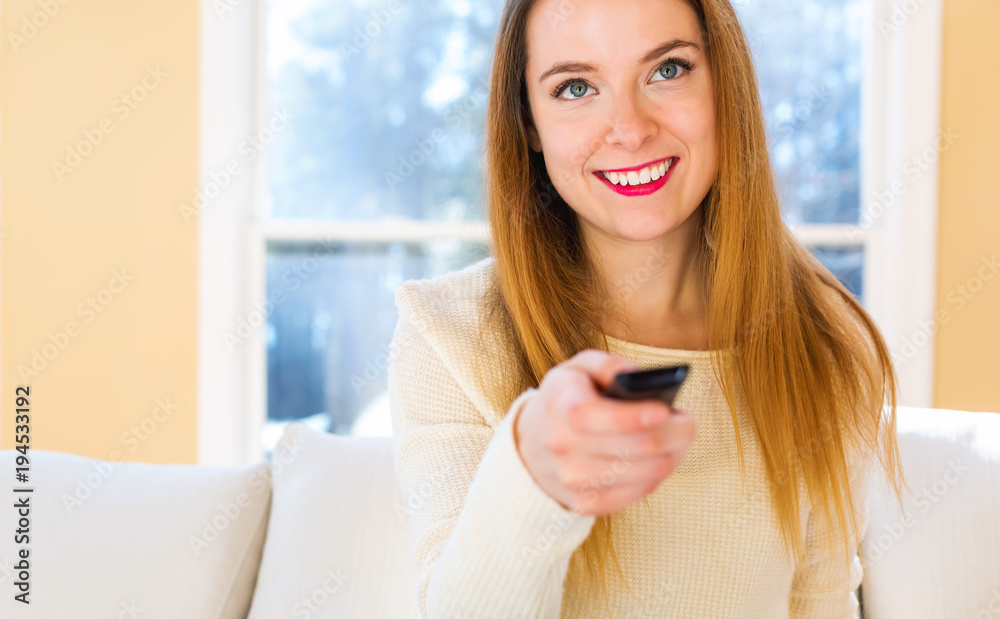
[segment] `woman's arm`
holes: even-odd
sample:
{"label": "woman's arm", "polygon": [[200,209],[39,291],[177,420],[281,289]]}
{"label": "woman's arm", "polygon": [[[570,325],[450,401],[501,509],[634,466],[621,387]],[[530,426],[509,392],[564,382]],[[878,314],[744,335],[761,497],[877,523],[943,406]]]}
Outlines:
{"label": "woman's arm", "polygon": [[441,346],[470,346],[468,354],[480,354],[472,343],[446,339],[455,332],[433,328],[436,318],[417,285],[404,283],[395,296],[399,319],[393,337],[388,375],[396,471],[413,533],[419,574],[417,596],[421,617],[427,619],[452,618],[558,618],[569,557],[588,535],[596,518],[566,510],[537,485],[519,457],[514,444],[513,421],[535,389],[526,390],[513,403],[496,430],[487,424],[457,380],[439,350]]}
{"label": "woman's arm", "polygon": [[[820,525],[826,520],[818,516],[815,507],[809,516],[807,530],[807,559],[798,565],[793,580],[790,597],[790,619],[860,619],[860,607],[856,591],[863,579],[863,567],[859,556],[852,551],[847,574],[843,569],[842,543],[839,539],[839,531],[833,526]],[[866,505],[874,460],[870,458],[859,461],[852,474],[850,484],[863,536],[868,527],[869,517]],[[850,538],[850,547],[855,548],[857,541],[853,534]]]}

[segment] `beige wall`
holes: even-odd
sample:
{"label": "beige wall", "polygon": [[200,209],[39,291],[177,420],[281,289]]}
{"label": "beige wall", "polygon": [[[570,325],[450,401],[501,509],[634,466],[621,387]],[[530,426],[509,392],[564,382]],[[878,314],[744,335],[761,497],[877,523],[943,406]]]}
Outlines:
{"label": "beige wall", "polygon": [[1000,273],[997,269],[1000,264],[1000,190],[997,186],[1000,168],[1000,78],[996,75],[1000,62],[1000,4],[995,0],[947,0],[945,4],[942,98],[942,128],[950,127],[960,136],[941,158],[938,264],[938,315],[946,316],[939,326],[936,353],[935,407],[1000,412]]}
{"label": "beige wall", "polygon": [[[6,0],[0,7],[0,228],[2,251],[0,274],[0,338],[2,342],[0,448],[12,448],[14,387],[24,382],[32,386],[32,447],[106,458],[160,462],[195,463],[196,456],[197,227],[185,224],[175,208],[197,185],[198,2],[128,0],[68,4],[14,51],[7,33],[22,31],[23,19],[40,11],[36,0]],[[942,158],[938,304],[951,318],[939,327],[935,406],[1000,412],[1000,325],[1000,276],[987,282],[959,309],[957,287],[976,277],[982,258],[1000,254],[1000,200],[992,181],[1000,167],[1000,83],[993,68],[1000,65],[1000,37],[996,36],[1000,7],[994,0],[946,0],[942,127],[950,126],[963,137]],[[97,130],[114,128],[60,183],[51,162],[66,160],[66,147],[84,140],[83,130]],[[18,366],[31,366],[34,351],[54,353],[37,375],[21,381]],[[116,99],[135,88],[147,97],[127,112]],[[124,286],[111,283],[117,270],[133,278]],[[161,82],[145,76],[149,67],[162,69]],[[158,399],[176,405],[173,411],[156,410]],[[47,348],[50,334],[67,345]],[[87,298],[93,297],[101,312],[88,310]]]}
{"label": "beige wall", "polygon": [[[176,207],[197,186],[198,144],[198,3],[191,0],[113,0],[101,2],[70,2],[46,20],[36,0],[6,0],[0,10],[0,158],[2,258],[0,301],[2,353],[2,448],[13,447],[13,394],[18,383],[31,385],[31,446],[98,457],[153,462],[195,463],[196,456],[197,226],[185,224]],[[74,166],[56,173],[52,162],[67,163],[67,148],[85,141],[85,130],[99,143]],[[35,350],[54,358],[36,357],[38,375],[21,379],[19,366],[31,367]],[[23,30],[26,17],[44,25]],[[100,311],[86,304],[91,296]],[[134,91],[136,101],[122,101]],[[12,42],[9,32],[24,36]],[[115,281],[116,272],[129,282]]]}

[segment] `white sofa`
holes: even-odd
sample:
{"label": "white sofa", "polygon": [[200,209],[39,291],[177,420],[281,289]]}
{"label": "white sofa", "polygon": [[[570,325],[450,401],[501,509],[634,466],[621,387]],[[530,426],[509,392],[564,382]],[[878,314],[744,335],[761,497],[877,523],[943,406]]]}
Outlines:
{"label": "white sofa", "polygon": [[[0,451],[0,489],[5,497],[0,515],[0,618],[84,619],[141,617],[145,619],[414,618],[416,573],[407,513],[434,493],[433,481],[403,497],[395,480],[390,438],[337,437],[294,422],[287,427],[270,461],[244,467],[115,463],[52,452],[30,451],[30,483],[14,483],[16,451]],[[906,497],[907,517],[886,497],[884,483],[874,485],[868,499],[872,517],[864,539],[862,599],[865,619],[1000,619],[1000,415],[933,409],[900,408],[898,430],[905,472],[917,497]],[[30,605],[14,601],[22,576],[14,538],[20,516],[11,504],[26,494],[12,491],[30,485],[28,582]]]}

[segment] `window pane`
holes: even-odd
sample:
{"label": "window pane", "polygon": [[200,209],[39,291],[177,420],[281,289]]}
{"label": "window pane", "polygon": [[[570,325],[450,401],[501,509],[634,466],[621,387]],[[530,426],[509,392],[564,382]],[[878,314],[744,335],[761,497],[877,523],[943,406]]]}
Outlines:
{"label": "window pane", "polygon": [[864,71],[861,52],[864,15],[870,0],[734,0],[734,5],[748,35],[759,80],[770,142],[770,153],[781,187],[781,197],[786,219],[792,225],[803,223],[858,223],[860,214],[860,89]]}
{"label": "window pane", "polygon": [[[351,218],[373,220],[389,215],[451,220],[484,219],[481,195],[481,142],[489,66],[501,2],[427,1],[417,5],[402,3],[394,14],[382,6],[318,0],[268,1],[266,55],[269,119],[284,110],[292,116],[286,129],[267,145],[273,213],[276,217]],[[859,137],[862,25],[869,0],[733,0],[754,52],[768,127],[771,156],[780,180],[783,206],[789,223],[855,223],[859,221]]]}
{"label": "window pane", "polygon": [[269,109],[274,113],[285,108],[293,117],[288,130],[268,150],[273,216],[285,218],[305,217],[374,220],[389,216],[452,220],[486,219],[480,201],[480,151],[489,69],[501,1],[461,0],[414,3],[371,3],[312,0],[267,1],[266,67]]}
{"label": "window pane", "polygon": [[385,358],[398,317],[393,298],[396,290],[404,280],[428,278],[458,269],[489,255],[484,244],[453,241],[439,241],[419,244],[325,243],[269,243],[267,263],[267,297],[275,302],[268,313],[265,336],[268,364],[268,421],[262,441],[265,450],[272,449],[285,423],[299,418],[319,429],[342,434],[390,434],[386,394]]}
{"label": "window pane", "polygon": [[850,247],[809,247],[810,252],[826,266],[851,293],[863,304],[863,280],[864,248],[860,246]]}
{"label": "window pane", "polygon": [[[267,315],[265,338],[268,362],[268,418],[261,445],[270,452],[287,422],[300,419],[320,430],[353,435],[390,435],[385,358],[398,317],[393,296],[401,281],[432,277],[461,268],[489,255],[483,244],[442,241],[422,244],[316,243],[270,243],[267,264],[268,298],[276,301]],[[810,251],[862,301],[863,247],[810,247]]]}

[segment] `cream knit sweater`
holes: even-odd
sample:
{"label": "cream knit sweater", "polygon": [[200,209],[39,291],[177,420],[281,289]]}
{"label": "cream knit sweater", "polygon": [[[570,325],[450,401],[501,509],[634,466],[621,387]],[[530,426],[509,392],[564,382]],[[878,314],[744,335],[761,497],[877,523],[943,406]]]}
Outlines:
{"label": "cream knit sweater", "polygon": [[[391,346],[388,372],[396,473],[404,496],[422,497],[407,504],[419,573],[416,595],[422,619],[550,618],[607,617],[597,591],[583,590],[567,577],[570,557],[589,535],[595,518],[565,509],[538,486],[515,450],[513,421],[535,389],[524,391],[506,411],[492,408],[473,380],[472,355],[488,355],[504,363],[504,352],[483,347],[477,320],[483,294],[494,272],[492,257],[436,278],[404,281],[394,296],[399,315]],[[804,484],[801,531],[810,545],[810,561],[794,566],[786,554],[759,449],[748,418],[738,407],[748,478],[746,488],[741,483],[733,422],[711,368],[709,351],[661,349],[609,338],[610,352],[629,357],[641,369],[684,362],[692,368],[674,403],[697,419],[698,435],[682,463],[648,498],[651,510],[641,500],[613,514],[616,551],[629,588],[620,585],[611,567],[611,612],[614,619],[665,618],[811,618],[852,619],[860,616],[856,592],[863,575],[860,559],[854,554],[848,573],[838,569],[838,556],[819,547],[820,539],[834,539],[813,520]],[[867,496],[870,462],[858,467],[852,483],[861,497]]]}

